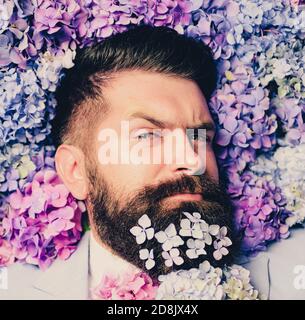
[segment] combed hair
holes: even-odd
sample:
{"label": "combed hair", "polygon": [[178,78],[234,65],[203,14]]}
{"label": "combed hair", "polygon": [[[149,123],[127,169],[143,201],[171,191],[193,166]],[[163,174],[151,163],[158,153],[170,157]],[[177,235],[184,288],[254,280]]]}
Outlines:
{"label": "combed hair", "polygon": [[106,114],[109,109],[109,103],[103,98],[103,88],[116,72],[128,70],[140,70],[154,72],[189,79],[195,81],[208,102],[216,87],[217,77],[216,67],[210,48],[201,41],[178,33],[173,29],[166,27],[156,27],[148,25],[136,25],[121,33],[117,33],[102,41],[89,47],[78,49],[76,53],[75,64],[72,68],[66,71],[56,92],[57,105],[55,118],[52,123],[52,138],[56,148],[62,143],[74,144],[84,149],[90,133],[96,126],[100,117]]}

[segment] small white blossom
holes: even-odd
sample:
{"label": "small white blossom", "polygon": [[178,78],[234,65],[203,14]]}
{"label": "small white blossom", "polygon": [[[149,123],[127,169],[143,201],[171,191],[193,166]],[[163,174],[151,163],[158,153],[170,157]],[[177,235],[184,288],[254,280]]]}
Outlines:
{"label": "small white blossom", "polygon": [[60,55],[56,56],[53,55],[48,51],[40,55],[37,61],[37,65],[38,65],[36,73],[41,82],[41,85],[44,90],[48,90],[53,92],[55,91],[60,78],[59,76],[62,69],[65,68],[72,68],[74,65],[73,60],[75,56],[75,51],[67,49],[64,55]]}
{"label": "small white blossom", "polygon": [[152,269],[155,265],[153,250],[152,248],[150,251],[147,249],[141,249],[139,252],[140,259],[142,260],[146,260],[145,265],[146,269],[148,270]]}
{"label": "small white blossom", "polygon": [[221,240],[215,240],[213,243],[213,244],[215,251],[213,252],[213,256],[215,259],[216,260],[221,260],[223,256],[224,256],[228,255],[229,251],[228,250],[225,246],[225,242],[224,242]]}
{"label": "small white blossom", "polygon": [[201,223],[201,229],[203,233],[203,235],[202,239],[207,245],[211,245],[212,243],[212,237],[210,233],[210,227],[207,223],[203,222],[205,223]]}
{"label": "small white blossom", "polygon": [[180,223],[181,228],[179,231],[179,235],[183,236],[184,237],[191,237],[199,239],[202,239],[203,237],[203,233],[202,231],[199,223],[190,223],[192,222],[188,219],[182,219]]}
{"label": "small white blossom", "polygon": [[232,245],[232,242],[230,238],[226,236],[227,234],[227,227],[223,226],[225,227],[221,227],[217,235],[216,234],[216,239],[221,241],[223,245],[223,246],[228,247]]}
{"label": "small white blossom", "polygon": [[188,212],[183,212],[183,214],[188,218],[186,219],[182,219],[180,224],[181,230],[180,228],[179,234],[184,237],[192,237],[198,239],[203,239],[204,235],[203,231],[202,229],[208,224],[202,219],[201,214],[197,212],[193,212],[193,215]]}
{"label": "small white blossom", "polygon": [[218,235],[220,230],[220,226],[218,225],[210,225],[209,228],[209,233],[214,236]]}
{"label": "small white blossom", "polygon": [[143,244],[146,240],[151,240],[154,236],[154,230],[151,226],[151,221],[147,215],[145,213],[138,221],[138,225],[140,226],[135,226],[130,229],[130,231],[136,238],[137,245],[138,244]]}
{"label": "small white blossom", "polygon": [[156,238],[158,242],[162,244],[162,248],[164,251],[168,251],[175,247],[176,247],[180,246],[184,244],[184,242],[180,236],[178,235],[174,224],[171,223],[165,230],[166,231],[160,231],[155,234],[155,238]]}
{"label": "small white blossom", "polygon": [[186,255],[191,259],[195,259],[199,257],[201,255],[205,255],[207,254],[205,250],[204,251],[205,246],[205,242],[201,240],[197,239],[188,239],[187,241],[187,245],[189,249],[186,251]]}
{"label": "small white blossom", "polygon": [[273,75],[279,79],[284,79],[288,74],[291,69],[291,67],[288,63],[287,65],[286,59],[272,59],[271,62],[271,64],[273,64]]}
{"label": "small white blossom", "polygon": [[193,212],[193,214],[192,214],[188,212],[183,212],[183,214],[191,221],[189,222],[196,223],[200,223],[204,221],[202,218],[200,213],[198,212]]}
{"label": "small white blossom", "polygon": [[162,256],[165,260],[165,264],[167,267],[171,267],[174,265],[172,264],[179,265],[183,264],[184,260],[183,259],[180,255],[180,253],[178,249],[176,248],[172,248],[174,249],[169,250],[169,252],[165,251],[162,252]]}

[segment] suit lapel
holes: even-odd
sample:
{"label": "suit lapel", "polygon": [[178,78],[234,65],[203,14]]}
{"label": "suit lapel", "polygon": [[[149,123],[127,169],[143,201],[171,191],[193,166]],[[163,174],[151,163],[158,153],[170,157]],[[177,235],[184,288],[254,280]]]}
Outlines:
{"label": "suit lapel", "polygon": [[88,281],[89,245],[90,233],[86,232],[83,236],[79,244],[77,249],[68,260],[64,261],[56,260],[49,269],[41,273],[42,274],[33,285],[34,290],[39,291],[39,296],[50,299],[67,299],[80,300],[87,299],[88,291]]}

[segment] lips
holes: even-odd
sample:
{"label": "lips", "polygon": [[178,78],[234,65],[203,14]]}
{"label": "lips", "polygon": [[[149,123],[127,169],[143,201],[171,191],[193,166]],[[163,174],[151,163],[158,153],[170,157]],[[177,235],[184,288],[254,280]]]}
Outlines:
{"label": "lips", "polygon": [[202,194],[198,193],[178,193],[173,195],[169,197],[167,198],[169,198],[177,200],[186,201],[201,201],[203,199]]}

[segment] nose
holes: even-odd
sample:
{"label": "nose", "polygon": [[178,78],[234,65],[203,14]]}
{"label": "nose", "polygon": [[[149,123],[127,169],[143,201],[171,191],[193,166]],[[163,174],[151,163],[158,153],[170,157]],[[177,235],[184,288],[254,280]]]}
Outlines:
{"label": "nose", "polygon": [[166,146],[165,153],[168,157],[168,164],[172,173],[177,174],[197,175],[201,175],[205,172],[206,166],[206,149],[205,144],[200,144],[197,149],[190,140],[186,133],[182,129],[174,133],[174,140],[171,136],[171,146]]}

